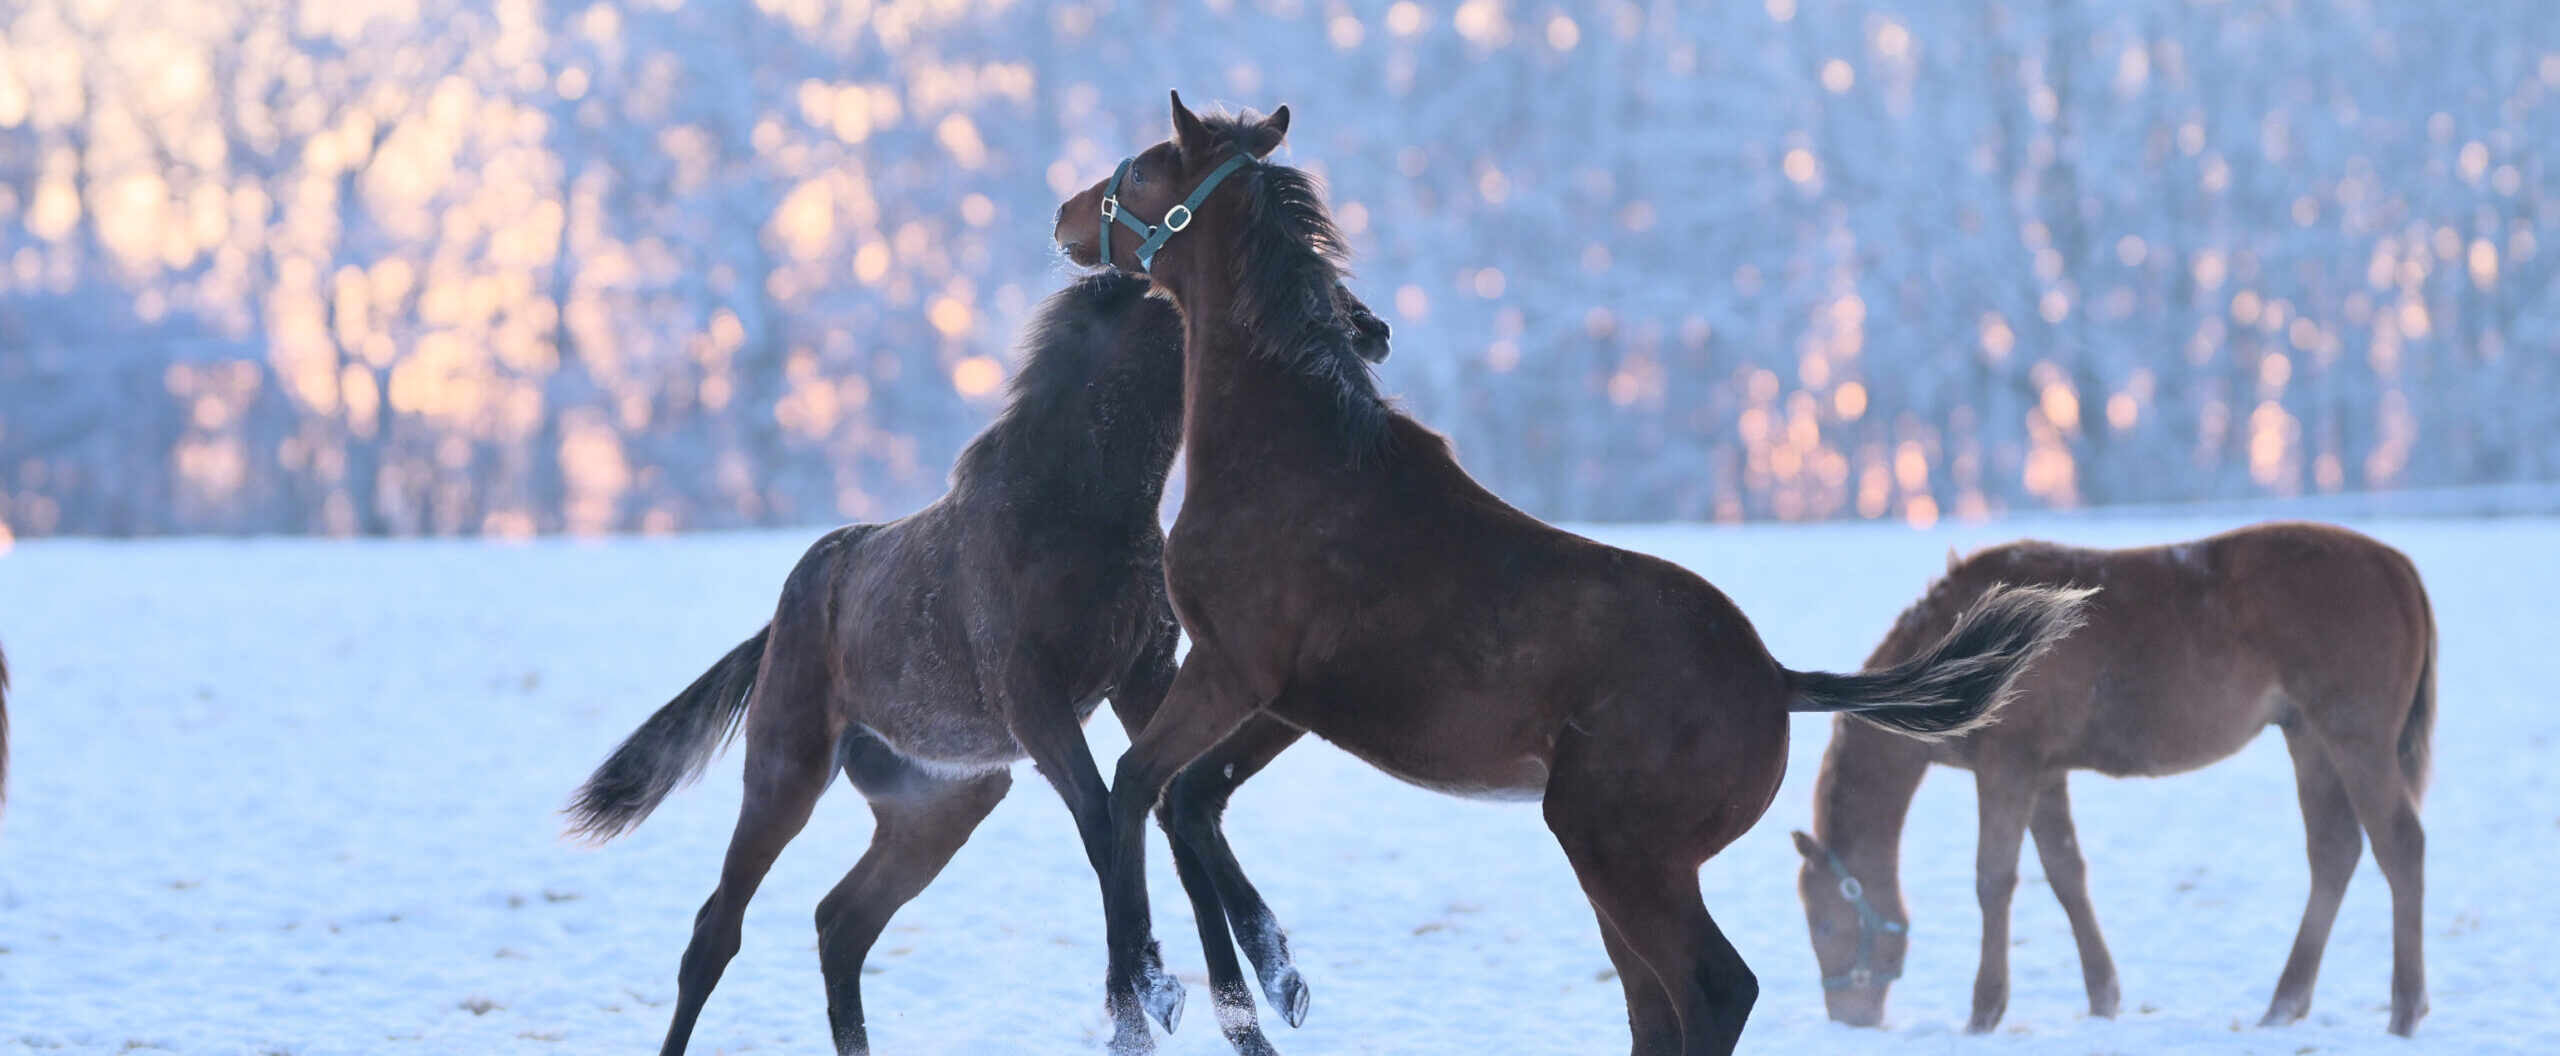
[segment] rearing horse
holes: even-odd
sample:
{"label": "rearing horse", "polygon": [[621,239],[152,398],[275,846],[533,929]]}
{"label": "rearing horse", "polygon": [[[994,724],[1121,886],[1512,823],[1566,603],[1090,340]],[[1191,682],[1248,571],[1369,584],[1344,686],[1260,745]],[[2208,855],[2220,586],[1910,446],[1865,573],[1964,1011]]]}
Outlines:
{"label": "rearing horse", "polygon": [[[1116,855],[1105,903],[1112,945],[1107,991],[1119,1054],[1150,1049],[1144,1016],[1169,996],[1143,982],[1162,977],[1147,919],[1143,822],[1171,782],[1223,757],[1265,758],[1311,731],[1405,781],[1459,795],[1537,800],[1589,896],[1626,992],[1635,1053],[1730,1053],[1757,993],[1754,977],[1702,905],[1696,869],[1760,818],[1782,778],[1789,711],[1847,711],[1919,735],[1958,733],[1985,720],[2025,662],[2074,625],[2083,592],[2025,588],[1995,593],[1909,663],[1857,676],[1791,671],[1774,660],[1737,606],[1688,569],[1561,532],[1505,504],[1462,471],[1444,439],[1387,405],[1338,330],[1341,241],[1309,176],[1266,160],[1287,132],[1288,115],[1198,118],[1173,98],[1174,135],[1061,206],[1056,238],[1075,263],[1147,271],[1183,313],[1188,491],[1165,550],[1170,599],[1193,644],[1164,701],[1119,762],[1111,791]],[[1167,801],[1177,846],[1200,819],[1179,794]],[[1108,223],[1136,234],[1105,242]]]}

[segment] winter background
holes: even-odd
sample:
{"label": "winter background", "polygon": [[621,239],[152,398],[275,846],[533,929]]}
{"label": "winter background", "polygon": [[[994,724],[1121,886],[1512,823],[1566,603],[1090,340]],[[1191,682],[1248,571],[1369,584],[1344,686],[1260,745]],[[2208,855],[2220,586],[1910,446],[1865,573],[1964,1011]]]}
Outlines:
{"label": "winter background", "polygon": [[[2032,534],[2109,546],[2183,538],[2274,514],[2340,517],[2412,552],[2435,592],[2446,644],[2428,912],[2435,1051],[2540,1051],[2560,1030],[2545,878],[2560,864],[2560,784],[2547,774],[2560,566],[2560,170],[2560,4],[2320,0],[1539,2],[638,0],[0,0],[0,632],[16,676],[10,804],[0,836],[0,1052],[628,1052],[651,1045],[735,804],[736,760],[606,851],[560,846],[552,810],[612,741],[754,625],[815,525],[896,516],[938,495],[950,456],[999,406],[1015,326],[1064,275],[1046,239],[1055,202],[1165,132],[1164,94],[1294,113],[1288,161],[1321,174],[1357,253],[1355,287],[1398,328],[1382,382],[1519,506],[1690,565],[1735,595],[1789,664],[1852,667],[1952,547]],[[1883,1034],[1824,1024],[1786,847],[1827,730],[1807,719],[1770,818],[1702,873],[1709,899],[1766,986],[1747,1052],[2386,1052],[2387,898],[2368,860],[2350,891],[2310,1022],[2255,1030],[2307,885],[2287,760],[2272,740],[2196,776],[2075,788],[2096,896],[2127,983],[2124,1020],[2084,1020],[2066,930],[2028,861],[2010,1019],[1994,1039],[1960,1036],[1973,961],[1970,781],[1930,781],[1906,841],[1916,952]],[[1309,743],[1241,794],[1232,822],[1242,857],[1293,929],[1317,1002],[1288,1052],[1596,1052],[1624,1047],[1624,1023],[1588,911],[1532,810],[1432,797]],[[1099,1051],[1100,912],[1063,809],[1029,778],[881,945],[867,987],[882,1052]],[[808,911],[861,845],[866,814],[839,792],[768,883],[696,1051],[814,1051],[825,1042]],[[1167,1051],[1216,1053],[1187,916],[1167,869],[1154,883],[1169,960],[1193,979],[1193,1018]]]}

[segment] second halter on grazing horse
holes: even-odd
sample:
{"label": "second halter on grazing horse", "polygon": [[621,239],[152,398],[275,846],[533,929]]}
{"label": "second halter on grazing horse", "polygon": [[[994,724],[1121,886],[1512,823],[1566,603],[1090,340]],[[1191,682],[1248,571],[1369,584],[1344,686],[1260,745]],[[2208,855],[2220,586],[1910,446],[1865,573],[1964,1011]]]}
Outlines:
{"label": "second halter on grazing horse", "polygon": [[[963,451],[944,499],[898,522],[844,527],[820,539],[789,576],[770,625],[732,651],[631,735],[580,789],[570,811],[575,832],[603,841],[639,823],[677,786],[697,777],[728,734],[745,724],[745,798],[717,888],[701,910],[680,968],[677,1003],[662,1051],[681,1053],[708,996],[739,946],[742,915],[757,886],[840,768],[870,802],[876,821],[869,850],[816,911],[834,1047],[842,1054],[869,1051],[860,990],[863,960],[893,913],[925,888],[1010,788],[1010,764],[1028,755],[1067,803],[1099,872],[1109,875],[1107,794],[1080,727],[1105,696],[1131,732],[1141,729],[1170,682],[1178,631],[1164,598],[1159,500],[1179,434],[1182,362],[1176,314],[1136,277],[1109,275],[1083,279],[1045,302],[1026,339],[1027,355],[1005,414]],[[1251,891],[1215,829],[1175,847],[1196,911],[1213,918],[1221,911],[1211,887]],[[1346,341],[1368,356],[1385,356],[1386,327],[1338,287]],[[1231,954],[1212,980],[1241,990],[1240,970]],[[1233,785],[1208,774],[1195,791],[1222,799]]]}
{"label": "second halter on grazing horse", "polygon": [[[1543,801],[1544,814],[1589,896],[1625,990],[1635,1053],[1730,1053],[1757,992],[1753,976],[1702,905],[1696,869],[1760,818],[1782,778],[1789,711],[1847,711],[1919,735],[1955,734],[1984,721],[2024,663],[2074,624],[2080,592],[2031,588],[1993,594],[1910,662],[1858,676],[1792,671],[1776,662],[1733,602],[1685,568],[1564,533],[1504,504],[1462,471],[1444,440],[1383,402],[1344,336],[1331,288],[1339,281],[1341,242],[1308,175],[1266,160],[1288,129],[1285,107],[1266,118],[1197,118],[1174,99],[1175,139],[1152,147],[1061,207],[1057,238],[1075,263],[1148,271],[1183,312],[1186,353],[1186,497],[1166,548],[1172,602],[1193,644],[1165,700],[1119,763],[1112,789],[1114,859],[1106,905],[1113,952],[1107,987],[1118,1053],[1150,1048],[1144,1014],[1160,1000],[1143,871],[1145,817],[1165,792],[1177,847],[1206,822],[1182,786],[1224,771],[1221,759],[1264,759],[1310,731],[1408,782],[1457,794]],[[1219,995],[1221,1018],[1252,1014]],[[1105,243],[1106,222],[1137,234]]]}
{"label": "second halter on grazing horse", "polygon": [[2067,795],[2067,772],[2086,769],[2115,776],[2161,776],[2199,768],[2230,756],[2271,723],[2282,731],[2294,762],[2310,857],[2311,896],[2262,1025],[2290,1024],[2307,1014],[2321,955],[2365,836],[2393,895],[2394,963],[2389,1030],[2408,1036],[2427,1009],[2421,946],[2424,835],[2418,817],[2435,713],[2435,631],[2428,599],[2414,567],[2401,553],[2355,532],[2324,525],[2279,522],[2178,545],[2108,551],[2029,543],[1994,547],[1958,562],[1903,615],[1869,662],[1887,668],[1925,648],[1995,583],[2099,587],[2085,629],[2033,664],[1998,724],[1931,744],[1839,722],[1815,788],[1814,835],[1795,834],[1805,860],[1800,885],[1832,1019],[1876,1026],[1906,950],[1897,850],[1906,813],[1931,762],[1974,771],[1981,806],[1976,880],[1984,921],[1970,1030],[1988,1032],[2003,1018],[2008,992],[2009,916],[2023,834],[2029,831],[2076,939],[2093,1016],[2115,1015],[2120,986],[2091,905]]}

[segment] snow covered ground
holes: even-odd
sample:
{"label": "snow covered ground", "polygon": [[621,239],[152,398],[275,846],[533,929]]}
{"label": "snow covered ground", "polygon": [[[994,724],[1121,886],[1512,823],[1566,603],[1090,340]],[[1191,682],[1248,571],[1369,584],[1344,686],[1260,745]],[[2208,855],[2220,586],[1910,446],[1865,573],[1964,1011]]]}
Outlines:
{"label": "snow covered ground", "polygon": [[[271,1053],[632,1053],[656,1045],[694,908],[709,890],[738,800],[735,753],[628,839],[596,851],[559,843],[555,808],[615,740],[764,618],[784,572],[814,532],[507,546],[460,542],[38,541],[0,556],[0,633],[16,673],[14,779],[0,843],[0,1051]],[[1763,998],[1743,1042],[1750,1053],[2540,1052],[2560,1033],[2553,876],[2560,863],[2560,779],[2550,765],[2560,682],[2560,520],[2512,519],[2363,524],[2413,554],[2432,587],[2443,635],[2437,781],[2424,811],[2431,837],[2427,937],[2434,1010],[2414,1047],[2384,1034],[2389,945],[2386,888],[2367,857],[2336,928],[2311,1020],[2293,1029],[2256,1030],[2308,884],[2288,760],[2273,736],[2213,770],[2155,782],[2079,777],[2074,794],[2097,902],[2123,974],[2125,1017],[2088,1021],[2066,926],[2027,855],[2010,1014],[1995,1038],[1962,1036],[1974,958],[1971,781],[1943,770],[1924,787],[1906,842],[1916,946],[1882,1033],[1824,1021],[1785,832],[1804,823],[1825,723],[1799,721],[1788,784],[1764,822],[1702,873],[1709,904],[1763,979]],[[1588,911],[1534,807],[1458,801],[1402,785],[1321,744],[1306,743],[1243,792],[1230,820],[1239,855],[1289,925],[1315,1000],[1305,1028],[1269,1027],[1285,1052],[1602,1054],[1625,1050],[1621,1001]],[[1026,772],[1011,798],[875,950],[865,990],[882,1053],[1099,1052],[1103,950],[1096,889],[1058,800]],[[1796,667],[1852,667],[1941,562],[1944,551],[2029,534],[2109,546],[2196,536],[2233,521],[2101,519],[1942,527],[1611,528],[1598,536],[1684,561],[1736,596],[1782,660]],[[745,943],[695,1035],[696,1052],[820,1052],[827,1044],[810,911],[865,843],[869,814],[840,786],[775,871],[748,917]],[[1166,1052],[1216,1054],[1195,939],[1158,837],[1154,894],[1168,961],[1193,982],[1191,1019]],[[1124,741],[1106,717],[1092,731],[1105,767]]]}

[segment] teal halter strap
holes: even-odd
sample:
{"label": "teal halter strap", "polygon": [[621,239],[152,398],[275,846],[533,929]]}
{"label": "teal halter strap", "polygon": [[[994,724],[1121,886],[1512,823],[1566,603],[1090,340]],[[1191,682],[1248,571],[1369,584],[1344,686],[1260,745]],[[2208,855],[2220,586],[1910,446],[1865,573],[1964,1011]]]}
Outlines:
{"label": "teal halter strap", "polygon": [[1862,884],[1851,874],[1837,854],[1824,847],[1825,865],[1839,881],[1839,892],[1858,914],[1860,932],[1854,961],[1849,972],[1840,975],[1823,977],[1820,984],[1828,991],[1893,982],[1900,977],[1900,971],[1878,972],[1872,966],[1873,952],[1879,933],[1904,934],[1908,925],[1887,917],[1866,899]]}
{"label": "teal halter strap", "polygon": [[1168,211],[1160,223],[1151,225],[1137,219],[1122,208],[1117,197],[1120,186],[1134,164],[1134,157],[1123,160],[1111,180],[1101,203],[1100,259],[1107,266],[1111,260],[1111,233],[1114,222],[1128,227],[1142,240],[1135,251],[1142,272],[1151,269],[1152,259],[1173,234],[1187,228],[1197,209],[1225,178],[1252,161],[1246,154],[1239,153],[1229,158],[1210,173],[1185,200]]}

